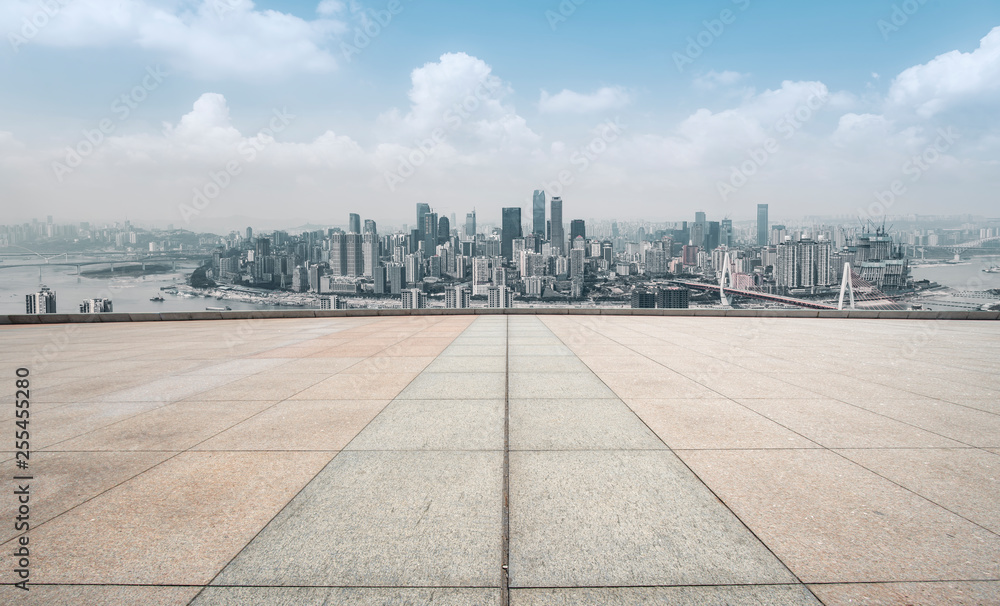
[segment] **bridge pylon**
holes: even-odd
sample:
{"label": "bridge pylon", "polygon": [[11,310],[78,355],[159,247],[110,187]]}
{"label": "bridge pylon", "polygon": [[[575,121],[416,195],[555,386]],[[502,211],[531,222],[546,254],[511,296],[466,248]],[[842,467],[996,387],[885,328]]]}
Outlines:
{"label": "bridge pylon", "polygon": [[845,263],[842,282],[839,297],[837,310],[844,310],[844,304],[845,294],[849,292],[850,309],[855,309],[855,299],[853,281],[853,274],[850,263]]}
{"label": "bridge pylon", "polygon": [[732,305],[725,291],[726,285],[726,278],[729,278],[729,287],[730,289],[734,288],[730,256],[728,252],[724,256],[722,275],[720,279],[720,284],[719,288],[721,301],[721,305],[728,307]]}

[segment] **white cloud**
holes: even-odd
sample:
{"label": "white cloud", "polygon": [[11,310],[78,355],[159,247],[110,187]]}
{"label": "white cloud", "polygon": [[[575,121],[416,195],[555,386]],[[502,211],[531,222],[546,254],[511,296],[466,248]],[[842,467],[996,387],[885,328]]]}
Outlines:
{"label": "white cloud", "polygon": [[568,113],[581,114],[592,113],[625,107],[631,102],[631,94],[622,87],[604,87],[591,94],[583,94],[568,90],[564,90],[557,94],[551,95],[546,91],[542,90],[538,110],[542,113]]}
{"label": "white cloud", "polygon": [[274,10],[258,10],[250,0],[204,0],[200,2],[161,0],[136,0],[129,2],[114,0],[52,0],[51,6],[62,6],[46,13],[39,7],[43,4],[30,0],[11,0],[0,9],[0,30],[22,33],[25,21],[43,14],[45,25],[31,32],[17,48],[19,53],[23,46],[35,44],[67,48],[134,47],[159,53],[172,68],[206,79],[232,77],[250,79],[282,76],[292,72],[321,73],[334,69],[337,63],[328,48],[336,35],[345,32],[348,27],[341,21],[328,18],[337,8],[335,2],[324,2],[318,8],[322,17],[310,21]]}
{"label": "white cloud", "polygon": [[995,103],[1000,86],[1000,27],[996,27],[981,40],[979,48],[970,53],[963,53],[956,50],[940,55],[927,63],[909,68],[895,78],[887,95],[890,108],[899,111],[912,111],[922,118],[929,118],[964,101]]}
{"label": "white cloud", "polygon": [[482,60],[464,53],[447,53],[438,60],[411,71],[410,106],[405,114],[396,108],[384,113],[378,118],[382,139],[388,142],[411,144],[416,139],[427,137],[436,129],[442,130],[449,146],[457,146],[472,149],[520,148],[533,145],[539,138],[527,125],[526,120],[517,114],[516,108],[504,101],[512,92],[510,86],[492,72],[492,68]]}
{"label": "white cloud", "polygon": [[712,70],[695,78],[693,84],[696,89],[703,90],[713,90],[717,88],[722,88],[731,87],[741,82],[749,77],[749,74],[743,74],[733,71],[727,71],[717,72]]}

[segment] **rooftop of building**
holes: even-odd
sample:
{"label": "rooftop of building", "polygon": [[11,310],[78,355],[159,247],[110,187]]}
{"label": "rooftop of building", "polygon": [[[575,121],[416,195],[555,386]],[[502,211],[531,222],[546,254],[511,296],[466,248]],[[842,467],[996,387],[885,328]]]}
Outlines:
{"label": "rooftop of building", "polygon": [[[7,402],[15,398],[15,368],[30,370],[30,469],[16,472],[13,451],[4,452],[4,473],[31,473],[30,592],[0,586],[0,602],[34,604],[648,604],[996,604],[1000,593],[1000,322],[622,315],[424,315],[174,321],[0,326]],[[4,521],[14,520],[16,503],[10,494],[0,501]],[[18,532],[3,524],[3,550],[10,555]],[[9,437],[15,429],[13,405],[0,422]]]}

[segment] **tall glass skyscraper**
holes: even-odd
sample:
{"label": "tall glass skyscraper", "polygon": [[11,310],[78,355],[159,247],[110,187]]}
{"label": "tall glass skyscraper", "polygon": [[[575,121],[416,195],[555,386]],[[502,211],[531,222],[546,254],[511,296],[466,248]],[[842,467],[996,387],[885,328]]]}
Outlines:
{"label": "tall glass skyscraper", "polygon": [[351,213],[349,217],[349,233],[361,234],[361,220],[360,215],[355,213]]}
{"label": "tall glass skyscraper", "polygon": [[540,235],[544,238],[545,234],[545,207],[546,205],[545,192],[541,190],[535,190],[533,196],[533,233]]}
{"label": "tall glass skyscraper", "polygon": [[513,260],[513,240],[522,237],[521,222],[521,208],[506,207],[502,209],[501,254],[505,260],[509,261]]}
{"label": "tall glass skyscraper", "polygon": [[477,228],[476,223],[476,213],[474,209],[471,213],[467,213],[466,220],[466,237],[475,237]]}
{"label": "tall glass skyscraper", "polygon": [[423,203],[416,203],[416,211],[417,229],[420,235],[420,240],[424,239],[425,233],[425,218],[428,213],[430,213],[430,209],[429,204]]}
{"label": "tall glass skyscraper", "polygon": [[554,249],[559,251],[561,255],[565,255],[566,240],[563,225],[563,203],[561,197],[553,197],[550,202],[550,241]]}
{"label": "tall glass skyscraper", "polygon": [[767,246],[768,244],[769,229],[768,220],[768,204],[758,204],[757,211],[757,246]]}

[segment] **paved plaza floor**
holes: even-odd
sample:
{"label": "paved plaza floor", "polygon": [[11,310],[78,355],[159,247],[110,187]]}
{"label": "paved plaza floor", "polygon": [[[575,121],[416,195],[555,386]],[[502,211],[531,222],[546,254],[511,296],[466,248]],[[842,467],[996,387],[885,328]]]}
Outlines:
{"label": "paved plaza floor", "polygon": [[755,605],[1000,604],[1000,322],[606,316],[456,315],[15,326],[0,326],[0,384],[9,406],[0,412],[3,445],[13,446],[15,368],[30,369],[31,427],[30,593],[14,588],[15,498],[13,450],[0,451],[6,487],[0,500],[1,604],[59,605],[399,604],[420,605]]}

